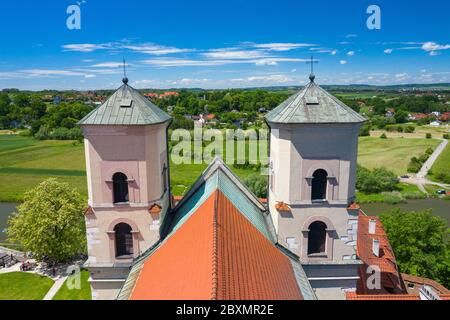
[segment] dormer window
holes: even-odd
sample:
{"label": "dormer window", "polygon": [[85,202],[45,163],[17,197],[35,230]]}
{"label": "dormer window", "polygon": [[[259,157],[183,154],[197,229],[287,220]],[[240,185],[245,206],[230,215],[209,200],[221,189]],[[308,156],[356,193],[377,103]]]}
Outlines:
{"label": "dormer window", "polygon": [[318,105],[319,103],[318,98],[314,96],[309,96],[305,98],[307,106],[308,105]]}
{"label": "dormer window", "polygon": [[121,108],[131,108],[133,100],[132,99],[124,98],[122,100],[121,98],[121,102],[120,104]]}

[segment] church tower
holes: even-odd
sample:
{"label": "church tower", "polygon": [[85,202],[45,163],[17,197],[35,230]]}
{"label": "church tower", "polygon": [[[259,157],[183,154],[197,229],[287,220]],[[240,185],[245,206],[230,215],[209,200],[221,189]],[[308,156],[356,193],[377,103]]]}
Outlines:
{"label": "church tower", "polygon": [[356,243],[358,219],[358,209],[352,204],[355,199],[355,186],[359,129],[366,119],[327,92],[315,83],[315,76],[311,74],[309,84],[269,113],[265,118],[271,130],[270,141],[270,163],[271,173],[269,187],[269,208],[278,237],[278,241],[298,255],[308,277],[319,299],[344,297],[344,289],[356,288],[357,270],[360,263],[356,255]]}
{"label": "church tower", "polygon": [[85,117],[79,123],[84,133],[88,188],[89,206],[86,212],[86,222],[89,258],[86,265],[91,274],[90,282],[94,299],[114,299],[123,285],[133,261],[160,239],[160,225],[170,206],[169,168],[167,131],[171,118],[137,91],[128,85],[128,80],[125,76],[122,85],[107,101]]}

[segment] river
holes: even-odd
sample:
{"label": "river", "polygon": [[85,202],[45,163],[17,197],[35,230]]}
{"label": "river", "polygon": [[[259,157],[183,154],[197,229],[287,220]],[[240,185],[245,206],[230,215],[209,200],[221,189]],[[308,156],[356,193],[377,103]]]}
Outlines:
{"label": "river", "polygon": [[[389,211],[393,209],[399,208],[404,211],[417,211],[432,208],[435,215],[442,217],[450,224],[450,201],[446,201],[437,199],[424,199],[420,200],[411,200],[404,204],[400,204],[392,205],[384,203],[380,203],[364,204],[360,206],[367,215],[378,215],[381,213]],[[5,230],[9,216],[16,210],[17,203],[0,203],[0,242],[4,242],[6,238]]]}

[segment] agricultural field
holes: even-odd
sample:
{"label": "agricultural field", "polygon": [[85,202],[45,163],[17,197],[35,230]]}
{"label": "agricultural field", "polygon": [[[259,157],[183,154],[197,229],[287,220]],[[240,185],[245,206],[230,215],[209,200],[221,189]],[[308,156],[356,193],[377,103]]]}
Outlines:
{"label": "agricultural field", "polygon": [[[0,135],[0,201],[7,202],[18,202],[22,200],[25,191],[34,187],[48,177],[57,177],[61,182],[66,182],[78,189],[83,196],[87,197],[86,175],[85,171],[84,148],[81,143],[69,141],[40,141],[32,138],[9,135]],[[411,157],[423,154],[428,147],[434,148],[439,144],[439,140],[427,139],[404,139],[398,138],[382,139],[370,137],[362,137],[360,141],[359,154],[359,163],[370,169],[383,166],[399,175],[406,173],[407,166]],[[183,195],[206,167],[206,164],[176,165],[171,163],[171,183],[174,195]],[[254,168],[232,168],[235,173],[243,179],[257,172]]]}

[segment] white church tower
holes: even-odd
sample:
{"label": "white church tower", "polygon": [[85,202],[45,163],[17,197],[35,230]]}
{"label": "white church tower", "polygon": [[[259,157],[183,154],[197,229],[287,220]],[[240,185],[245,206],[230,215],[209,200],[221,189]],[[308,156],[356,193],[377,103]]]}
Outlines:
{"label": "white church tower", "polygon": [[89,258],[86,265],[91,274],[90,282],[94,299],[108,300],[115,299],[126,279],[133,261],[160,239],[160,225],[170,206],[169,165],[167,143],[167,131],[171,118],[137,91],[128,85],[128,78],[123,78],[123,84],[107,101],[85,117],[79,123],[84,132],[89,202],[85,217],[86,222]]}
{"label": "white church tower", "polygon": [[278,236],[278,241],[297,254],[319,299],[323,299],[344,297],[344,290],[355,288],[358,275],[357,270],[360,263],[356,255],[358,212],[351,204],[355,199],[355,186],[359,129],[366,119],[324,90],[315,83],[315,76],[311,74],[309,84],[269,113],[266,120],[271,130],[270,141],[270,163],[271,173],[269,187],[269,208]]}

